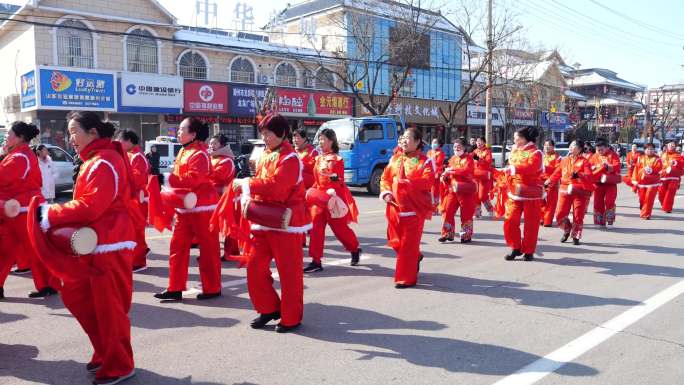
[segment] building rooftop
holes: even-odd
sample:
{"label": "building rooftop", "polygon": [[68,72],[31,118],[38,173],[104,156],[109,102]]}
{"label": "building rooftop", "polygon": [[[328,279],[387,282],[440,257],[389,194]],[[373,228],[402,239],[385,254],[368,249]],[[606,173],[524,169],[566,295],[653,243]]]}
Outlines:
{"label": "building rooftop", "polygon": [[611,85],[636,91],[641,92],[645,91],[645,87],[625,80],[618,77],[616,72],[607,69],[597,68],[590,68],[588,69],[581,69],[572,71],[569,75],[568,83],[572,87],[596,85]]}

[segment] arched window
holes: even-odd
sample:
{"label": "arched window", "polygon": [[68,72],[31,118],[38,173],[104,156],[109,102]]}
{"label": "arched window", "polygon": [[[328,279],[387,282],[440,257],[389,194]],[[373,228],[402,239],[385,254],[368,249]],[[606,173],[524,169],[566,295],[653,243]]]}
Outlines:
{"label": "arched window", "polygon": [[147,30],[139,28],[132,31],[126,38],[127,62],[127,70],[131,72],[158,73],[158,46],[153,34]]}
{"label": "arched window", "polygon": [[275,82],[277,86],[290,87],[297,87],[297,72],[293,65],[286,63],[281,63],[276,69],[275,78]]}
{"label": "arched window", "polygon": [[180,56],[179,63],[178,72],[181,77],[188,79],[207,80],[207,64],[203,56],[196,52],[189,51]]}
{"label": "arched window", "polygon": [[312,89],[314,88],[315,78],[315,77],[312,71],[306,68],[303,72],[303,88]]}
{"label": "arched window", "polygon": [[335,81],[335,77],[333,73],[329,70],[325,68],[320,68],[316,74],[316,88],[324,90],[330,90],[334,89]]}
{"label": "arched window", "polygon": [[94,68],[93,38],[92,34],[84,23],[74,19],[67,19],[58,26],[56,39],[57,61],[57,65],[61,66],[91,68]]}
{"label": "arched window", "polygon": [[230,77],[232,82],[249,83],[255,83],[255,71],[254,67],[251,62],[247,59],[242,57],[237,57],[232,63],[230,69]]}

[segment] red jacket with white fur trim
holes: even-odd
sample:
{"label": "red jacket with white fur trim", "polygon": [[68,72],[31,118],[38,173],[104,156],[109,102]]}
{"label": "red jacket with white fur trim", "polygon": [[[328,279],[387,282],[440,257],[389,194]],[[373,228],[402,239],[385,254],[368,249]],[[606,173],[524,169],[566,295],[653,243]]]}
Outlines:
{"label": "red jacket with white fur trim", "polygon": [[25,209],[33,197],[41,195],[42,177],[36,155],[31,150],[27,144],[23,143],[12,149],[0,163],[0,198],[17,200],[21,206]]}
{"label": "red jacket with white fur trim", "polygon": [[177,209],[176,211],[181,214],[203,212],[213,212],[217,205],[218,199],[218,195],[211,181],[210,177],[212,170],[210,159],[207,150],[207,145],[203,142],[195,141],[182,148],[176,158],[173,172],[168,176],[168,182],[171,187],[176,188],[188,189],[197,195],[197,200],[196,207],[192,209]]}

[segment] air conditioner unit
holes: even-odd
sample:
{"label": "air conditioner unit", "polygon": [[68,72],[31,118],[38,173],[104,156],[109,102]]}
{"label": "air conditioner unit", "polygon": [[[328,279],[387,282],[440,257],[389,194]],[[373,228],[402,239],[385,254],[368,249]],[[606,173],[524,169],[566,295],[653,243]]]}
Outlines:
{"label": "air conditioner unit", "polygon": [[270,78],[268,75],[264,74],[259,74],[257,78],[257,82],[260,84],[269,84],[271,83]]}

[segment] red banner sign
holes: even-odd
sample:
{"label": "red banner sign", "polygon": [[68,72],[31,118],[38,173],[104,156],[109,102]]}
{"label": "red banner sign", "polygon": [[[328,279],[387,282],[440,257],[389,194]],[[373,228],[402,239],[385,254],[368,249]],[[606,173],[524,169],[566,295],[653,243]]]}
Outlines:
{"label": "red banner sign", "polygon": [[286,89],[277,89],[275,101],[277,111],[286,114],[300,114],[310,116],[352,116],[352,103],[351,98],[337,93],[325,92],[320,92]]}
{"label": "red banner sign", "polygon": [[186,80],[184,83],[184,112],[206,113],[219,114],[228,114],[228,85],[220,83],[196,81],[190,81]]}

